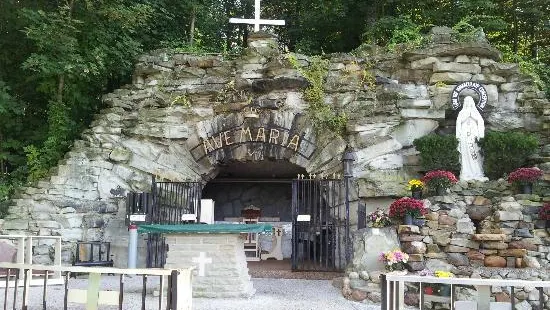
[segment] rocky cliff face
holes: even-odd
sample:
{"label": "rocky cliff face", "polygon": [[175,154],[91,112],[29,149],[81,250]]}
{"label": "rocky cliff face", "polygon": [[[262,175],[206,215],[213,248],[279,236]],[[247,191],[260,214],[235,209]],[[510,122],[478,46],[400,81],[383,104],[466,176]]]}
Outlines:
{"label": "rocky cliff face", "polygon": [[[500,63],[499,52],[485,43],[438,44],[428,49],[392,55],[361,52],[328,56],[328,73],[324,85],[325,103],[350,115],[346,132],[343,137],[327,130],[316,131],[308,120],[308,103],[304,100],[303,91],[309,83],[278,49],[275,39],[268,35],[258,33],[251,37],[249,47],[242,56],[232,59],[216,56],[197,56],[159,51],[141,57],[137,63],[132,84],[104,96],[108,108],[104,109],[53,171],[50,177],[22,190],[15,199],[2,226],[2,233],[25,233],[64,236],[64,260],[70,262],[75,240],[108,240],[125,247],[124,198],[128,191],[148,191],[152,175],[171,181],[198,180],[205,182],[217,175],[217,163],[239,161],[284,160],[303,168],[309,173],[328,175],[341,172],[341,158],[347,144],[356,150],[357,158],[353,167],[360,199],[403,195],[405,182],[416,175],[418,159],[412,141],[436,130],[452,132],[456,115],[450,104],[450,92],[457,83],[476,80],[487,88],[488,102],[483,115],[488,129],[521,129],[539,133],[545,144],[550,142],[550,105],[529,79],[522,75],[517,64]],[[299,65],[310,66],[310,57],[295,55]],[[37,256],[37,262],[49,261],[49,255],[46,249],[43,255]],[[541,155],[549,156],[550,148],[547,144]],[[257,113],[257,118],[248,117],[246,113]],[[540,166],[549,171],[549,162]],[[45,249],[48,244],[38,244]]]}

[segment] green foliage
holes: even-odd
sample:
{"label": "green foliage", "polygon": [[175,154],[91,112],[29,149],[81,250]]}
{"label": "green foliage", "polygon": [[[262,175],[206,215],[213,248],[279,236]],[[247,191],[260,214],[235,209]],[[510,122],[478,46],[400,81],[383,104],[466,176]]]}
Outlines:
{"label": "green foliage", "polygon": [[448,170],[456,173],[460,171],[459,153],[457,149],[458,145],[458,141],[454,135],[443,135],[431,134],[414,140],[414,146],[420,153],[420,163],[424,171],[439,170]]}
{"label": "green foliage", "polygon": [[538,146],[538,140],[534,135],[518,132],[505,132],[489,131],[485,134],[485,138],[481,139],[479,143],[484,153],[484,171],[487,176],[492,179],[497,179],[514,170],[527,164],[528,157],[534,154]]}
{"label": "green foliage", "polygon": [[328,130],[333,132],[342,136],[345,134],[348,117],[344,111],[339,111],[329,104],[325,103],[324,82],[328,71],[329,61],[319,56],[315,56],[311,57],[309,67],[305,68],[301,66],[294,55],[289,54],[287,58],[290,63],[304,76],[310,85],[304,91],[304,98],[309,103],[308,110],[308,115],[312,122],[314,128],[319,132]]}
{"label": "green foliage", "polygon": [[380,19],[373,25],[369,27],[363,35],[367,42],[380,45],[385,46],[391,51],[395,51],[400,44],[407,49],[415,48],[419,47],[426,42],[422,33],[423,26],[417,24],[412,21],[410,16],[387,16]]}

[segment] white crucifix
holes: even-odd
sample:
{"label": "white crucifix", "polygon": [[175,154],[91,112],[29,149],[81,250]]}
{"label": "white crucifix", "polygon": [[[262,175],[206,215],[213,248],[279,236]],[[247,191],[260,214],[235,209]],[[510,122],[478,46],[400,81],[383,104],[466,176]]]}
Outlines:
{"label": "white crucifix", "polygon": [[283,20],[270,20],[260,19],[260,15],[261,9],[260,4],[260,0],[255,0],[255,10],[254,19],[229,18],[229,22],[231,23],[250,24],[254,25],[254,32],[258,32],[260,30],[260,26],[261,24],[270,25],[285,25],[285,21]]}
{"label": "white crucifix", "polygon": [[205,252],[200,252],[199,255],[199,257],[196,257],[192,258],[193,263],[198,263],[199,265],[199,276],[203,277],[204,275],[205,277],[205,265],[208,264],[212,263],[212,258],[207,258]]}

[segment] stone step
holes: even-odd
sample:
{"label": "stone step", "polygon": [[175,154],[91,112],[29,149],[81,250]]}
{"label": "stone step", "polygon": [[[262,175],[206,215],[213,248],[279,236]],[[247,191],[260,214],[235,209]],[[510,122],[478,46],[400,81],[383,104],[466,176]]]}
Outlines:
{"label": "stone step", "polygon": [[506,240],[506,235],[504,234],[474,234],[472,238],[473,240],[480,241],[502,241]]}

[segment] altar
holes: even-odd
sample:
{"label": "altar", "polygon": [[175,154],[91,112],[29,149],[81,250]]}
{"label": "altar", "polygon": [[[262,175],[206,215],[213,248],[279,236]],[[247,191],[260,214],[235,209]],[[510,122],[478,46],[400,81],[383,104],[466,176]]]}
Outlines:
{"label": "altar", "polygon": [[244,240],[241,236],[242,233],[262,233],[272,231],[272,226],[268,224],[187,224],[183,225],[139,225],[138,233],[160,233],[165,235],[169,251],[168,251],[165,268],[179,268],[193,266],[197,267],[197,272],[193,279],[193,297],[225,298],[244,297],[250,297],[255,293],[248,270],[244,249]]}
{"label": "altar", "polygon": [[[275,229],[280,228],[282,257],[285,259],[290,259],[292,255],[292,222],[281,222],[278,218],[272,217],[260,217],[258,223],[271,225]],[[273,246],[274,240],[273,236],[274,232],[271,231],[259,233],[258,238],[259,245],[260,251],[264,253],[273,251],[274,247]],[[221,221],[217,221],[214,223],[221,224],[238,224],[244,221],[242,217],[228,217]]]}

